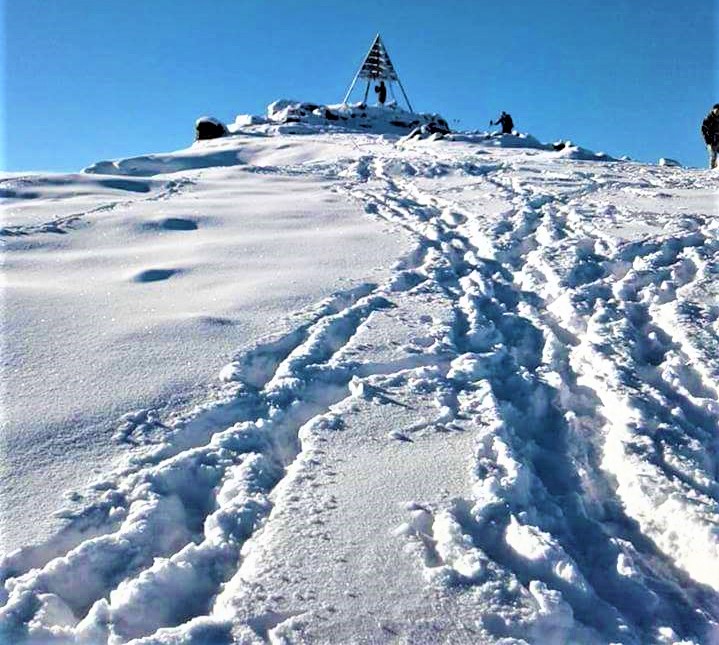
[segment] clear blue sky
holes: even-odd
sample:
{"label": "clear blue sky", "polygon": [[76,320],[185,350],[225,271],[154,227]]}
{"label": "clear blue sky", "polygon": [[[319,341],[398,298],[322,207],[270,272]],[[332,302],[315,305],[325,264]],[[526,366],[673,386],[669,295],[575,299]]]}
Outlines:
{"label": "clear blue sky", "polygon": [[717,54],[719,0],[492,0],[364,0],[357,2],[271,0],[4,0],[3,96],[1,117],[5,132],[3,169],[75,171],[97,160],[178,149],[192,142],[194,118],[208,113],[228,122],[238,113],[262,113],[267,103],[279,98],[339,103],[375,33],[380,31],[416,110],[439,112],[460,129],[484,128],[503,108],[512,114],[518,128],[546,141],[564,138],[593,149],[655,163],[663,155],[690,165],[705,165],[706,154],[698,132],[702,117],[719,98]]}

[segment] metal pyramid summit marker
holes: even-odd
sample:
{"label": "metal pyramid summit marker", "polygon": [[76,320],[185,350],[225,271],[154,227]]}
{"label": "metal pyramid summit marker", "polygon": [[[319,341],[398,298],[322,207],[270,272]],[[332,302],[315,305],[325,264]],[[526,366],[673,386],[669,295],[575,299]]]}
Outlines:
{"label": "metal pyramid summit marker", "polygon": [[358,80],[363,79],[367,80],[364,96],[364,102],[366,102],[369,90],[370,83],[376,81],[386,81],[394,99],[393,83],[397,83],[399,86],[405,101],[410,111],[413,111],[408,98],[384,44],[379,34],[377,34],[361,66],[347,92],[343,101],[346,104]]}
{"label": "metal pyramid summit marker", "polygon": [[378,33],[368,53],[358,74],[359,78],[375,80],[381,79],[395,81],[399,79],[393,65],[379,34]]}

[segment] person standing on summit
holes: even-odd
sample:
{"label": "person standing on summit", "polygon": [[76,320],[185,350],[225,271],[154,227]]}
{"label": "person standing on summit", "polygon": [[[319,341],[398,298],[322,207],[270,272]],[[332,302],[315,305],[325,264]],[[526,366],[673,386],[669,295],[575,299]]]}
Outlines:
{"label": "person standing on summit", "polygon": [[714,170],[717,166],[717,155],[719,151],[719,103],[716,103],[703,121],[701,131],[710,154],[710,168]]}
{"label": "person standing on summit", "polygon": [[490,120],[490,125],[501,125],[502,129],[502,134],[511,134],[513,129],[514,125],[511,115],[503,111],[502,111],[500,116],[496,122]]}
{"label": "person standing on summit", "polygon": [[380,105],[384,105],[386,100],[387,94],[387,89],[383,80],[381,80],[379,85],[376,85],[374,88],[375,93],[377,93],[378,97],[378,101]]}

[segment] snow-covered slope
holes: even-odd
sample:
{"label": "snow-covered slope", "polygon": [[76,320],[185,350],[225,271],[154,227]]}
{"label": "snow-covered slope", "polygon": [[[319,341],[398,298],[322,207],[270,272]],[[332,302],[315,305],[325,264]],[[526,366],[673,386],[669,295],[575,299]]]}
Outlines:
{"label": "snow-covered slope", "polygon": [[[22,547],[1,560],[0,634],[7,642],[142,643],[444,642],[449,643],[711,643],[719,641],[719,317],[716,173],[615,161],[571,145],[558,150],[526,135],[364,133],[323,123],[314,114],[293,127],[246,117],[232,137],[197,144],[180,152],[96,164],[85,175],[3,179],[11,207],[4,233],[6,281],[26,310],[8,310],[4,323],[37,357],[45,344],[71,343],[82,385],[52,381],[53,363],[36,364],[35,396],[50,400],[35,411],[39,432],[68,389],[97,400],[102,376],[114,383],[139,360],[133,344],[152,354],[138,388],[119,400],[126,416],[110,429],[95,430],[88,447],[83,424],[66,428],[64,443],[51,433],[6,461],[6,478],[19,486],[35,462],[55,465],[69,481],[79,455],[100,466],[92,486],[70,496],[63,524],[41,539],[28,533]],[[178,353],[222,356],[231,340],[240,348],[201,400],[171,400],[176,361],[165,352],[174,340]],[[82,295],[107,289],[111,275],[118,279],[108,299],[122,308],[130,359],[108,354],[111,343],[84,343],[81,335],[99,336],[100,306],[73,320],[77,340],[60,332]],[[199,341],[206,327],[169,324],[173,308],[183,320],[197,315],[238,323],[244,309],[264,321]],[[43,487],[41,466],[26,499],[18,487],[2,499],[20,509],[5,515],[20,524]],[[68,303],[35,310],[53,279],[61,284],[71,271],[79,290],[60,289]],[[149,342],[131,329],[154,319],[132,307],[136,297],[157,314]],[[9,382],[28,371],[11,339]],[[145,389],[165,407],[129,408]],[[303,251],[281,237],[294,231],[312,243]],[[212,225],[217,231],[200,245],[191,238]],[[254,300],[243,287],[249,279],[260,286]],[[291,303],[263,309],[269,298]],[[236,247],[252,262],[236,261]]]}
{"label": "snow-covered slope", "polygon": [[[123,415],[138,408],[173,408],[206,398],[208,382],[237,351],[270,332],[297,324],[292,317],[337,290],[347,290],[357,283],[382,279],[389,265],[409,246],[405,235],[385,235],[386,226],[363,215],[361,206],[333,191],[334,181],[320,173],[291,174],[271,168],[272,160],[290,151],[280,139],[265,139],[262,147],[240,146],[253,165],[210,167],[180,174],[157,172],[152,179],[91,175],[17,177],[3,182],[5,192],[14,196],[4,214],[4,382],[7,402],[3,440],[2,551],[42,540],[58,525],[51,516],[63,503],[63,492],[90,484],[126,448],[110,439]],[[292,146],[299,155],[333,155],[331,144],[306,142]],[[210,144],[186,152],[212,156]],[[79,458],[86,467],[74,468]]]}

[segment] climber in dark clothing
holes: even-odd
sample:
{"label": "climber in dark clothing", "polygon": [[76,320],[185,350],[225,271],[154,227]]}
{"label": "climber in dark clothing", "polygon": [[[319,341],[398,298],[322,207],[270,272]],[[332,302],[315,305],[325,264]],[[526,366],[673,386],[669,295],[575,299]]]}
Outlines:
{"label": "climber in dark clothing", "polygon": [[703,121],[701,131],[709,152],[710,158],[710,168],[717,168],[717,155],[719,152],[719,103],[716,103]]}
{"label": "climber in dark clothing", "polygon": [[513,129],[514,125],[512,118],[508,113],[502,111],[500,116],[496,122],[490,120],[490,125],[502,125],[502,134],[511,134]]}
{"label": "climber in dark clothing", "polygon": [[382,106],[385,103],[387,95],[387,89],[383,80],[382,80],[378,86],[377,84],[374,88],[375,93],[377,93],[378,97],[378,101]]}

